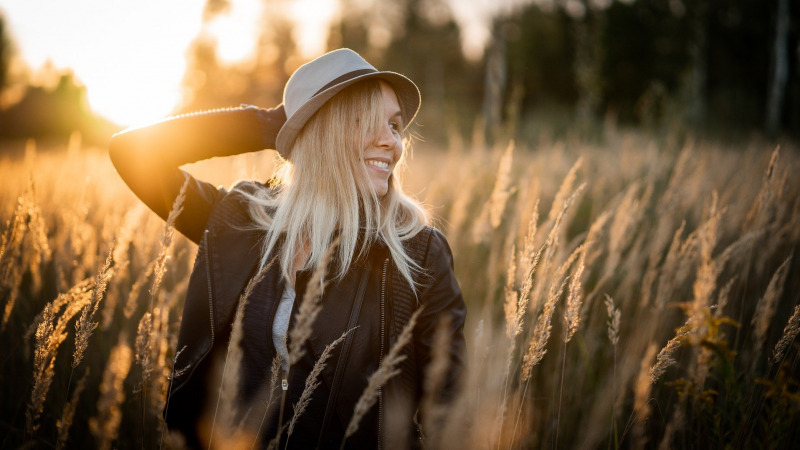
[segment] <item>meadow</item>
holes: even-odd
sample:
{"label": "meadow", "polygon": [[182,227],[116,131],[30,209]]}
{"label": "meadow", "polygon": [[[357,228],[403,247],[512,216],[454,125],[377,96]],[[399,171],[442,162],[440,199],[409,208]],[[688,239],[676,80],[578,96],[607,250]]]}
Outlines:
{"label": "meadow", "polygon": [[[488,145],[476,137],[469,142],[453,139],[446,147],[418,142],[403,174],[406,189],[427,203],[453,250],[456,272],[468,305],[467,338],[470,364],[460,394],[448,408],[423,399],[425,444],[429,448],[795,448],[800,440],[800,344],[797,338],[800,325],[800,149],[753,139],[732,145],[673,135],[657,137],[628,131],[606,130],[602,140],[540,138],[535,142]],[[196,247],[139,203],[113,171],[104,149],[85,147],[77,137],[48,149],[34,142],[7,144],[0,163],[0,305],[2,312],[0,372],[1,448],[180,448],[180,438],[165,431],[161,417],[173,359],[182,303]],[[271,151],[192,164],[187,171],[223,186],[241,178],[267,179],[273,166]],[[251,447],[258,430],[214,434],[210,447]],[[435,396],[439,366],[426,381],[426,399]]]}

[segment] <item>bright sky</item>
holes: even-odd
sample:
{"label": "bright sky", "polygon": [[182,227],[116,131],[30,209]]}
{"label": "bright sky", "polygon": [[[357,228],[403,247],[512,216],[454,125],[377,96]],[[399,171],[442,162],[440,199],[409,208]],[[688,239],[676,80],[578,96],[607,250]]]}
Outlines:
{"label": "bright sky", "polygon": [[[70,68],[87,88],[89,103],[95,111],[124,126],[150,121],[170,114],[181,99],[181,83],[186,66],[186,51],[201,29],[204,0],[4,0],[0,7],[7,21],[13,41],[26,65],[36,72],[49,61],[58,69]],[[232,8],[208,25],[217,40],[219,56],[226,63],[246,59],[254,50],[263,0],[231,0]],[[295,22],[296,39],[303,55],[309,59],[324,52],[328,25],[339,13],[338,0],[283,0]],[[516,0],[450,0],[456,7],[452,8],[456,19],[468,33],[464,34],[464,46],[468,56],[478,57],[489,34],[484,19],[493,8]]]}

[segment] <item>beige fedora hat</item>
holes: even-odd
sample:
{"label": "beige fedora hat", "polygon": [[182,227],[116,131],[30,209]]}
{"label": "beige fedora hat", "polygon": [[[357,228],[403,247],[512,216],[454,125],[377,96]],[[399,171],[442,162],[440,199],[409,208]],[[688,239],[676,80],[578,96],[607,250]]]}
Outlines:
{"label": "beige fedora hat", "polygon": [[398,73],[386,71],[379,71],[353,50],[344,48],[329,52],[303,65],[292,74],[284,89],[283,101],[287,119],[277,135],[276,148],[283,157],[288,158],[297,136],[306,123],[323,104],[345,88],[359,81],[371,78],[378,78],[389,83],[397,95],[405,127],[413,120],[420,106],[421,96],[418,88],[410,79]]}

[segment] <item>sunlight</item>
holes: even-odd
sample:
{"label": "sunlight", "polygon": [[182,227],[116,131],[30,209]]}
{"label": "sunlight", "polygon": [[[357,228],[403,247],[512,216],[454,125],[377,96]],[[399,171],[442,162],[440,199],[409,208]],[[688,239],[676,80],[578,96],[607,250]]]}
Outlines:
{"label": "sunlight", "polygon": [[329,26],[332,20],[339,12],[338,1],[330,0],[297,0],[290,5],[290,16],[296,27],[294,34],[301,55],[307,58],[312,58],[325,52]]}
{"label": "sunlight", "polygon": [[259,33],[259,25],[261,21],[262,9],[261,3],[257,0],[239,0],[233,1],[229,10],[214,18],[209,25],[209,30],[216,40],[217,44],[217,54],[221,63],[226,64],[231,64],[251,58],[255,51]]}
{"label": "sunlight", "polygon": [[93,110],[121,125],[130,125],[163,117],[173,111],[181,96],[181,82],[185,68],[185,51],[200,28],[202,3],[189,0],[162,2],[151,0],[132,2],[109,2],[101,0],[76,0],[69,2],[53,2],[42,0],[28,0],[9,3],[3,6],[13,38],[23,60],[34,71],[40,70],[48,60],[57,68],[64,69],[69,68],[86,87],[89,103]]}

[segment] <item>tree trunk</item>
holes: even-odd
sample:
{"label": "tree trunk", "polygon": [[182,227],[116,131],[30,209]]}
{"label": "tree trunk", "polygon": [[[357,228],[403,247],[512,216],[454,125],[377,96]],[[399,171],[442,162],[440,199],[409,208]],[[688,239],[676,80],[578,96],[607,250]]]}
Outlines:
{"label": "tree trunk", "polygon": [[765,130],[768,135],[774,136],[780,128],[782,112],[789,70],[787,44],[790,24],[789,9],[789,0],[777,0],[777,5],[774,40],[771,62],[771,76],[766,107]]}
{"label": "tree trunk", "polygon": [[498,20],[495,25],[492,39],[487,49],[483,109],[483,114],[485,121],[485,134],[486,142],[491,145],[500,129],[502,108],[507,76],[506,48],[502,21]]}
{"label": "tree trunk", "polygon": [[688,100],[686,115],[689,123],[694,127],[701,127],[705,124],[707,112],[707,78],[708,74],[707,65],[708,51],[707,34],[709,5],[707,1],[699,1],[696,5],[696,10],[692,22],[692,42],[690,48],[690,57],[691,65],[688,82]]}

